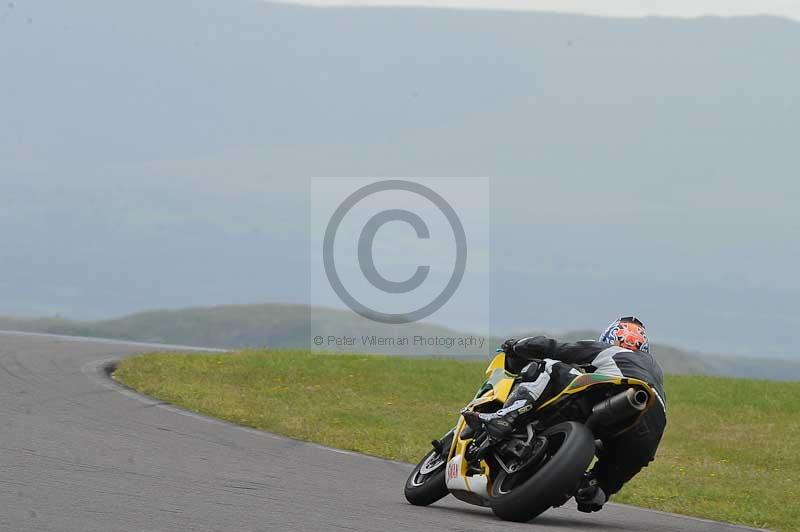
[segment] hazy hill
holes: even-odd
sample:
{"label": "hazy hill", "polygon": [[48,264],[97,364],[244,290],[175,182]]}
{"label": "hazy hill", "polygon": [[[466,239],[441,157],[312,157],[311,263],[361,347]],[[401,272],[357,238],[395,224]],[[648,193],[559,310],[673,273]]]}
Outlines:
{"label": "hazy hill", "polygon": [[[309,347],[312,336],[359,336],[359,344],[340,349],[345,352],[362,351],[385,352],[379,348],[362,347],[360,340],[361,335],[391,336],[404,329],[365,321],[351,312],[319,308],[313,308],[314,329],[312,334],[312,314],[308,306],[289,304],[252,304],[149,311],[111,320],[81,321],[60,318],[26,319],[0,317],[1,329],[97,337],[209,347],[229,348],[266,346],[275,348],[288,347]],[[413,324],[403,333],[430,336],[449,336],[462,334],[446,328],[425,324]],[[453,350],[417,348],[402,351],[410,354],[448,354]],[[479,355],[480,351],[474,350],[466,354]]]}
{"label": "hazy hill", "polygon": [[[367,322],[349,312],[288,304],[247,305],[148,311],[112,320],[92,321],[79,321],[56,318],[31,319],[0,317],[0,329],[107,338],[221,348],[256,347],[309,347],[311,338],[316,335],[351,336],[357,338],[356,344],[347,346],[322,346],[326,350],[348,352],[364,352],[407,355],[488,358],[503,338],[486,338],[483,349],[476,345],[468,349],[437,347],[385,347],[362,344],[361,335],[392,336],[463,337],[469,334],[426,323],[411,324],[403,328]],[[684,351],[667,345],[654,344],[653,348],[666,372],[680,374],[707,374],[791,380],[800,379],[800,365],[784,361],[756,360],[706,355]],[[557,335],[562,340],[571,341],[597,337],[598,332],[586,330]],[[520,337],[537,333],[525,332],[515,336]]]}

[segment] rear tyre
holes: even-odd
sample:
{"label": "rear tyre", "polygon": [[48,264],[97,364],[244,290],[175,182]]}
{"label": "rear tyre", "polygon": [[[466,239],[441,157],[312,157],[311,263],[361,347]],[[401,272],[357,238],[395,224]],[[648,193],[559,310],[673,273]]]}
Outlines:
{"label": "rear tyre", "polygon": [[490,493],[490,501],[493,513],[506,521],[527,522],[572,495],[578,486],[595,453],[594,437],[591,431],[582,424],[574,422],[566,422],[553,426],[541,434],[548,439],[547,453],[543,461],[532,474],[529,467],[511,474],[501,471],[494,480]]}
{"label": "rear tyre", "polygon": [[448,494],[445,479],[445,473],[446,457],[442,457],[436,450],[432,450],[414,469],[407,480],[404,491],[405,497],[409,503],[419,506],[427,506],[439,500]]}

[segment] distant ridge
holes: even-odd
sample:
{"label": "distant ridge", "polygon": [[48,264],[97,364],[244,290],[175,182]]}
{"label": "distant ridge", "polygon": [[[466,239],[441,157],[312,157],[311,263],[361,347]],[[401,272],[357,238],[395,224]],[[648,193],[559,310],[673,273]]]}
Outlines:
{"label": "distant ridge", "polygon": [[[503,338],[486,338],[483,346],[460,349],[456,347],[426,346],[398,348],[362,344],[361,335],[390,336],[398,334],[398,327],[364,321],[350,312],[295,304],[267,303],[259,304],[198,307],[174,310],[151,310],[109,320],[81,321],[58,317],[36,318],[0,317],[0,329],[76,336],[99,337],[144,342],[222,348],[269,347],[278,348],[309,347],[313,336],[351,336],[359,339],[353,346],[322,346],[324,350],[464,358],[488,358]],[[727,357],[690,352],[661,344],[654,344],[653,349],[666,372],[678,374],[699,374],[782,380],[800,380],[800,364],[776,360]],[[442,337],[466,337],[470,334],[427,323],[414,323],[400,329],[405,336]],[[597,331],[581,330],[552,336],[567,341],[597,337]],[[519,337],[537,333],[523,332]],[[312,312],[315,329],[312,334]]]}

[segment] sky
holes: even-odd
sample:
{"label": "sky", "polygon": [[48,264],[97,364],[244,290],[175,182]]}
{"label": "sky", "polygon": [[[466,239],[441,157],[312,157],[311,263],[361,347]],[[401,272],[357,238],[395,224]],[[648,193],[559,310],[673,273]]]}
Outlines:
{"label": "sky", "polygon": [[[486,314],[478,302],[489,287],[491,330],[499,335],[529,330],[600,329],[618,314],[643,314],[656,341],[716,353],[795,356],[800,290],[800,218],[798,214],[797,141],[800,136],[800,71],[796,68],[800,23],[778,18],[617,19],[532,12],[396,9],[324,9],[232,0],[144,0],[137,2],[18,0],[0,11],[0,116],[0,314],[105,318],[148,309],[272,301],[338,305],[309,293],[311,177],[489,177],[490,235],[481,252],[490,255],[489,271],[470,269],[475,298],[430,321],[461,330],[480,330]],[[380,269],[412,260],[401,250],[376,261]]]}
{"label": "sky", "polygon": [[800,20],[800,1],[750,0],[723,0],[719,1],[665,0],[652,1],[624,0],[607,0],[603,1],[589,0],[284,0],[288,3],[323,6],[414,6],[483,9],[526,10],[582,14],[598,16],[629,17],[658,16],[681,17],[694,17],[707,15],[728,16],[759,15],[770,15],[786,17]]}

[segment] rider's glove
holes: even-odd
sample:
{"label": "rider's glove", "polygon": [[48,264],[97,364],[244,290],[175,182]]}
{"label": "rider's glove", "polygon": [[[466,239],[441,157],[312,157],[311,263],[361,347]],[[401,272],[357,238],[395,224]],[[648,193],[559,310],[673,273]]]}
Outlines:
{"label": "rider's glove", "polygon": [[584,477],[575,495],[575,499],[578,504],[578,510],[587,513],[595,512],[601,510],[607,499],[605,492],[599,485],[597,480],[592,474],[587,472]]}
{"label": "rider's glove", "polygon": [[512,338],[507,340],[501,345],[501,349],[504,353],[509,354],[515,354],[514,350],[514,346],[517,342],[517,340]]}

